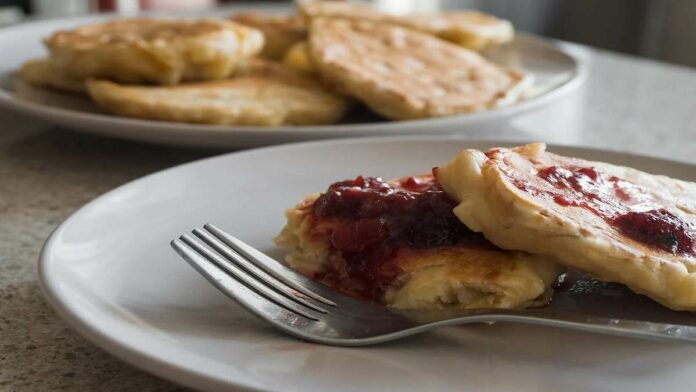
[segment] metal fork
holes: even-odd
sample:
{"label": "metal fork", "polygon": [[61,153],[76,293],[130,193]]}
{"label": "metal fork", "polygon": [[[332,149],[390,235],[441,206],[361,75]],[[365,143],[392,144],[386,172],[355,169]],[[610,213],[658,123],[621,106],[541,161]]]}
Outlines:
{"label": "metal fork", "polygon": [[[683,319],[673,317],[679,312],[666,312],[667,316],[658,316],[657,322],[638,319],[600,317],[563,311],[552,305],[542,309],[520,310],[401,311],[357,300],[318,283],[298,273],[211,224],[206,224],[203,229],[196,229],[172,241],[171,245],[184,259],[217,288],[249,311],[289,334],[308,341],[337,346],[358,346],[375,344],[397,339],[445,326],[486,322],[512,322],[550,326],[615,335],[696,342],[696,321],[693,325],[683,324],[684,320],[693,322],[689,313]],[[676,319],[680,324],[671,323]]]}

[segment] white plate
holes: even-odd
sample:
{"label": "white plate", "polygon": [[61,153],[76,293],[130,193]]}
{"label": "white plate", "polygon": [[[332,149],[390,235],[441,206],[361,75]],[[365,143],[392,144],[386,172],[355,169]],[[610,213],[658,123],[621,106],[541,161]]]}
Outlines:
{"label": "white plate", "polygon": [[[498,63],[525,70],[534,75],[536,82],[534,98],[506,107],[477,113],[424,120],[343,124],[328,126],[276,127],[221,126],[201,125],[131,119],[102,114],[88,99],[75,95],[34,88],[18,82],[15,73],[24,61],[46,55],[40,39],[57,30],[73,28],[77,25],[105,20],[104,16],[38,21],[0,30],[0,53],[13,54],[0,57],[0,107],[10,108],[62,126],[90,133],[149,142],[190,146],[231,147],[244,147],[266,145],[305,140],[361,136],[428,133],[435,134],[464,132],[493,122],[503,123],[513,116],[547,104],[566,94],[579,85],[584,71],[578,59],[572,55],[571,46],[526,35],[519,35],[514,42],[489,51],[486,55]],[[283,7],[264,7],[256,6],[252,9],[264,12],[279,12],[288,9]],[[250,7],[236,7],[224,11],[223,16],[239,10],[248,10]]]}
{"label": "white plate", "polygon": [[[106,194],[83,207],[57,229],[46,244],[39,263],[42,286],[51,303],[72,326],[101,347],[132,364],[179,383],[206,390],[231,390],[242,387],[266,390],[301,391],[319,390],[338,391],[396,390],[401,391],[520,391],[611,390],[656,391],[669,384],[671,390],[690,390],[696,380],[696,346],[626,339],[546,328],[498,324],[448,328],[386,345],[363,348],[336,348],[305,343],[278,333],[240,308],[215,289],[170,249],[169,240],[206,222],[213,222],[275,257],[280,257],[271,240],[284,224],[283,211],[309,193],[325,189],[332,182],[362,174],[379,175],[387,178],[421,172],[449,159],[463,147],[488,148],[492,143],[449,138],[379,138],[318,142],[275,147],[225,155],[180,166],[134,181]],[[592,159],[600,159],[689,180],[696,180],[696,166],[612,152],[553,146],[551,151]]]}

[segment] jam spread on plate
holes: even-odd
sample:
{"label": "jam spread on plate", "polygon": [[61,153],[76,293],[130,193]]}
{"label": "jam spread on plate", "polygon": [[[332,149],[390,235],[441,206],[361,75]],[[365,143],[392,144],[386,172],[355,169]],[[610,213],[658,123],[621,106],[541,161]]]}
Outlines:
{"label": "jam spread on plate", "polygon": [[458,220],[452,211],[458,203],[450,198],[431,175],[416,177],[408,177],[395,182],[387,182],[380,178],[359,176],[355,179],[334,183],[309,207],[313,209],[315,233],[329,243],[331,250],[326,270],[318,279],[332,286],[345,291],[350,288],[350,294],[368,300],[378,300],[386,289],[399,274],[400,270],[396,258],[397,252],[442,246],[474,245],[491,246],[480,233],[474,233]]}
{"label": "jam spread on plate", "polygon": [[558,205],[580,207],[590,211],[603,219],[613,227],[635,241],[677,255],[696,255],[696,227],[663,207],[642,187],[614,176],[609,176],[593,167],[569,167],[551,166],[538,170],[537,175],[551,186],[553,190],[532,187],[519,181],[512,181],[516,187],[533,195],[545,195],[552,198]]}

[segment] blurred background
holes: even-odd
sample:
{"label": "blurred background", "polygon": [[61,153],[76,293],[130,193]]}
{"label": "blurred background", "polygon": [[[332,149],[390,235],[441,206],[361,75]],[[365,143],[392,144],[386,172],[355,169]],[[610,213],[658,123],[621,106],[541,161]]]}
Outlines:
{"label": "blurred background", "polygon": [[[581,43],[597,47],[689,66],[696,66],[696,0],[374,0],[380,7],[396,12],[421,11],[425,12],[440,9],[478,9],[511,20],[519,30]],[[85,14],[93,12],[113,12],[134,13],[140,10],[161,10],[206,9],[232,3],[265,3],[261,1],[217,0],[0,0],[0,26],[17,23],[28,18],[45,18]]]}

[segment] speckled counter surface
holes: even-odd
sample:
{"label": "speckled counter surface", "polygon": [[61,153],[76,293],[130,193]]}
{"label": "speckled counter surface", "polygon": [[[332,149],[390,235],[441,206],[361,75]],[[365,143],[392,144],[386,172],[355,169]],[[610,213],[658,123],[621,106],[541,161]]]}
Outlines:
{"label": "speckled counter surface", "polygon": [[4,126],[0,132],[0,391],[49,391],[58,390],[81,391],[177,391],[182,389],[138,370],[112,357],[94,346],[71,330],[47,305],[38,286],[36,265],[41,246],[53,229],[73,211],[94,197],[122,183],[151,172],[200,157],[200,153],[155,147],[93,137],[47,128],[1,113],[0,124],[13,124],[10,130]]}
{"label": "speckled counter surface", "polygon": [[[42,244],[54,228],[80,206],[103,192],[145,174],[215,153],[153,146],[90,136],[56,129],[29,119],[0,111],[0,391],[71,390],[76,391],[177,391],[183,388],[144,373],[112,357],[75,333],[49,308],[40,291],[37,280],[37,260]],[[474,137],[511,138],[602,147],[647,154],[696,163],[696,71],[590,50],[586,59],[591,74],[582,88],[570,97],[548,108],[513,119],[509,127],[472,133]]]}

